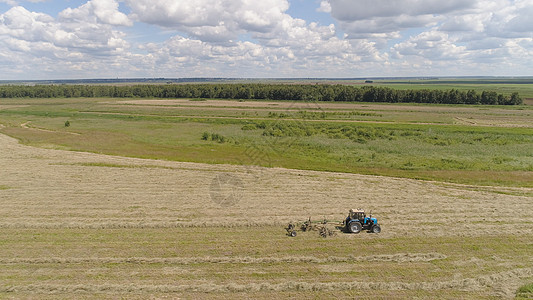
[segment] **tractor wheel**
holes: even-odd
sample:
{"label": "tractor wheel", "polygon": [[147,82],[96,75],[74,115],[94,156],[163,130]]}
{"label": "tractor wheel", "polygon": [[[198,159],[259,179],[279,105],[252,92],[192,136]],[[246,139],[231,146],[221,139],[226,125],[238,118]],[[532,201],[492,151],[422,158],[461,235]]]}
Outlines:
{"label": "tractor wheel", "polygon": [[372,226],[371,231],[373,233],[380,233],[381,231],[381,229],[379,225],[377,224],[376,224]]}
{"label": "tractor wheel", "polygon": [[291,237],[295,237],[297,234],[297,232],[295,231],[291,231],[290,234]]}
{"label": "tractor wheel", "polygon": [[358,222],[354,222],[350,223],[348,228],[351,233],[359,233],[362,229],[362,225]]}

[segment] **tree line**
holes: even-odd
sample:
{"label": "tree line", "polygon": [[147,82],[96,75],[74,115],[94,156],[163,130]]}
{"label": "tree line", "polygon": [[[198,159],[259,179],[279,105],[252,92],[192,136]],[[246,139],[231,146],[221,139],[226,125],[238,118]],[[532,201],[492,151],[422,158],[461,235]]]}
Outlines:
{"label": "tree line", "polygon": [[283,100],[359,102],[414,103],[456,104],[512,105],[521,105],[523,101],[517,92],[508,96],[492,91],[477,92],[473,90],[464,91],[456,89],[444,90],[431,89],[413,90],[399,90],[386,87],[368,86],[328,85],[319,85],[257,84],[170,84],[168,85],[142,85],[120,86],[98,85],[44,85],[28,86],[12,85],[0,86],[0,98],[69,98],[92,97],[135,98],[201,98],[234,99]]}

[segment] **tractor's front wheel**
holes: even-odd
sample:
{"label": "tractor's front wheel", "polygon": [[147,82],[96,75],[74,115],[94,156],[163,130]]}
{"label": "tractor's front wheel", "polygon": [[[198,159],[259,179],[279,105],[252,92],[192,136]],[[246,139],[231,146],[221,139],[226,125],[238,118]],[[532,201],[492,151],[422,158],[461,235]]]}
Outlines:
{"label": "tractor's front wheel", "polygon": [[377,224],[376,224],[372,226],[371,231],[373,233],[380,233],[381,231],[381,229],[379,225]]}
{"label": "tractor's front wheel", "polygon": [[359,233],[362,229],[362,225],[358,222],[351,222],[348,227],[350,232],[353,233]]}
{"label": "tractor's front wheel", "polygon": [[296,237],[297,233],[296,231],[291,231],[290,234],[291,237]]}

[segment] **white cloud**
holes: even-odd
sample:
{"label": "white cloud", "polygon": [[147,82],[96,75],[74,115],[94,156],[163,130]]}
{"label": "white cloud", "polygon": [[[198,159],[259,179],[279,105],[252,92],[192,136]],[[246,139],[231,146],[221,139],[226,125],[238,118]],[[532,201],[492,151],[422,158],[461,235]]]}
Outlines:
{"label": "white cloud", "polygon": [[129,26],[133,25],[132,21],[123,13],[118,10],[119,5],[116,0],[92,0],[75,9],[69,8],[66,9],[59,14],[60,18],[67,20],[74,20],[77,22],[104,23],[102,24],[116,25]]}
{"label": "white cloud", "polygon": [[[503,74],[508,70],[529,74],[532,68],[533,44],[533,2],[529,0],[453,0],[447,1],[425,0],[321,0],[317,12],[330,13],[337,23],[327,26],[290,16],[289,4],[306,2],[293,0],[89,0],[80,6],[59,11],[56,17],[42,13],[29,11],[11,0],[0,0],[4,3],[10,3],[15,6],[0,15],[0,70],[5,74],[38,74],[47,79],[50,74],[77,74],[82,77],[122,76],[129,77],[159,76],[180,77],[198,76],[247,77],[340,77],[452,74],[475,75],[475,70]],[[172,36],[166,39],[143,40],[135,36],[138,29],[147,30],[140,35]],[[131,13],[125,14],[119,7],[119,1]]]}
{"label": "white cloud", "polygon": [[[12,0],[0,0],[0,3],[5,3],[11,6],[18,6],[20,1]],[[35,3],[39,3],[49,1],[47,0],[25,0],[28,2]]]}
{"label": "white cloud", "polygon": [[[372,42],[365,41],[351,42],[338,38],[335,25],[323,26],[294,18],[287,14],[288,4],[285,0],[273,0],[261,2],[246,0],[231,1],[225,0],[216,3],[188,2],[184,3],[157,1],[141,17],[136,10],[144,7],[141,0],[132,5],[133,17],[137,20],[148,20],[154,24],[188,33],[189,37],[178,35],[162,43],[139,44],[133,48],[125,41],[125,34],[113,28],[118,25],[131,25],[130,21],[120,12],[116,1],[92,0],[77,8],[69,8],[59,13],[57,19],[45,14],[31,12],[21,7],[13,8],[1,16],[0,33],[0,47],[12,56],[25,61],[33,61],[42,70],[74,70],[91,74],[97,65],[108,73],[116,69],[133,72],[150,72],[154,76],[246,76],[319,76],[333,76],[335,72],[350,72],[356,62],[381,59]],[[237,40],[241,34],[248,34],[252,41]],[[214,19],[206,18],[204,13],[209,16],[219,16]],[[160,7],[169,4],[169,9],[165,10]]]}
{"label": "white cloud", "polygon": [[446,1],[436,0],[397,0],[393,1],[387,0],[329,0],[332,10],[332,15],[339,20],[351,22],[351,21],[364,20],[386,17],[394,17],[404,15],[415,17],[425,15],[432,15],[443,14],[472,7],[476,4],[476,0],[450,0]]}
{"label": "white cloud", "polygon": [[202,40],[215,42],[235,40],[241,34],[251,32],[265,33],[273,30],[282,19],[286,16],[285,12],[289,7],[288,0],[264,0],[260,1],[250,0],[201,0],[197,1],[181,0],[126,0],[132,11],[132,16],[139,21],[185,32]]}
{"label": "white cloud", "polygon": [[[454,72],[461,69],[488,69],[481,66],[498,62],[503,67],[516,66],[520,64],[519,56],[521,60],[532,61],[526,57],[531,52],[528,41],[533,37],[533,2],[529,0],[460,0],[447,1],[425,0],[400,0],[396,1],[378,0],[323,0],[324,5],[328,4],[331,8],[331,15],[337,20],[347,39],[355,41],[367,40],[375,43],[375,47],[380,50],[381,58],[390,53],[388,64],[400,71],[409,71],[403,67],[404,64],[416,66],[412,70],[426,71],[433,69],[435,73],[446,72]],[[526,65],[531,65],[528,61]]]}
{"label": "white cloud", "polygon": [[0,0],[0,3],[5,3],[11,6],[15,6],[18,5],[17,1],[13,0]]}
{"label": "white cloud", "polygon": [[[143,49],[154,54],[153,61],[177,65],[173,69],[182,69],[195,63],[197,71],[203,62],[212,67],[216,65],[225,72],[220,73],[242,72],[243,67],[255,66],[255,73],[265,76],[267,72],[276,69],[279,75],[306,76],[302,74],[290,73],[305,70],[308,76],[313,76],[311,72],[323,72],[327,69],[336,66],[342,69],[356,68],[355,64],[360,61],[382,61],[384,56],[375,49],[375,43],[367,41],[352,42],[338,38],[335,25],[323,26],[293,17],[286,13],[289,7],[287,0],[267,0],[263,1],[243,0],[190,1],[144,0],[139,1],[127,0],[132,9],[132,15],[136,20],[187,33],[189,37],[176,36],[164,44],[153,44]],[[253,41],[239,41],[238,36],[247,34]],[[234,74],[240,78],[244,75]]]}
{"label": "white cloud", "polygon": [[417,56],[433,60],[461,60],[468,54],[465,47],[456,45],[454,40],[446,33],[437,31],[429,31],[420,34],[394,46],[393,49],[393,54],[399,57],[408,56]]}
{"label": "white cloud", "polygon": [[53,18],[48,15],[40,13],[31,12],[20,6],[17,6],[12,8],[0,16],[0,32],[3,36],[7,36],[28,41],[33,41],[46,40],[50,33],[57,29],[57,26],[53,22]]}
{"label": "white cloud", "polygon": [[472,32],[481,32],[485,29],[485,25],[490,19],[490,14],[467,14],[463,15],[453,16],[447,20],[440,26],[440,30],[448,32],[461,32],[465,33]]}
{"label": "white cloud", "polygon": [[510,16],[504,20],[506,21],[504,29],[506,31],[514,33],[515,35],[523,37],[524,36],[531,37],[533,30],[533,18],[531,17],[533,14],[533,1],[527,0],[517,1],[515,3],[514,10],[510,10]]}
{"label": "white cloud", "polygon": [[[141,49],[150,53],[149,59],[145,61],[147,69],[156,70],[160,76],[211,76],[234,77],[310,77],[317,76],[332,77],[336,74],[343,74],[347,76],[356,69],[362,68],[360,62],[371,62],[384,61],[385,57],[378,53],[371,42],[360,41],[351,43],[334,37],[329,37],[330,33],[320,33],[322,29],[314,31],[298,30],[288,33],[302,38],[301,42],[291,41],[283,41],[283,36],[278,40],[269,40],[269,44],[262,44],[245,41],[240,41],[230,45],[215,44],[195,39],[180,36],[176,36],[163,43],[143,45]],[[308,28],[320,28],[315,24],[310,24]],[[324,35],[326,40],[321,40]]]}
{"label": "white cloud", "polygon": [[434,26],[445,19],[442,15],[475,7],[475,0],[452,0],[448,1],[432,0],[398,0],[394,1],[384,0],[329,0],[332,16],[338,20],[343,30],[348,34],[348,38],[356,39],[363,38],[375,38],[376,35],[389,38],[393,38],[397,37],[398,32],[412,28],[429,27]]}
{"label": "white cloud", "polygon": [[[71,12],[76,10],[71,10],[66,13],[60,13],[61,17],[56,19],[49,15],[41,13],[31,12],[21,6],[17,6],[0,15],[0,52],[6,55],[0,57],[1,64],[12,72],[23,71],[32,76],[38,72],[46,73],[55,70],[77,70],[81,68],[89,70],[99,66],[107,69],[109,60],[112,60],[125,52],[129,45],[123,38],[123,34],[113,29],[111,25],[100,23],[101,19],[95,16],[91,17],[85,13],[84,18],[73,18]],[[49,74],[43,76],[49,79]]]}
{"label": "white cloud", "polygon": [[331,3],[330,5],[329,0],[322,0],[320,4],[320,7],[316,10],[319,12],[330,13],[332,12]]}

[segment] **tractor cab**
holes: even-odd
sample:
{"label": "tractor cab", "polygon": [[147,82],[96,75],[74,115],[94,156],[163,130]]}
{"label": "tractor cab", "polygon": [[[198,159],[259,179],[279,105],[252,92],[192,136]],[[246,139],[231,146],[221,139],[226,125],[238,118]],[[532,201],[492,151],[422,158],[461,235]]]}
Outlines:
{"label": "tractor cab", "polygon": [[361,221],[365,219],[366,215],[364,210],[360,209],[350,209],[348,218],[352,220],[361,220]]}
{"label": "tractor cab", "polygon": [[364,229],[374,233],[379,233],[381,230],[376,218],[373,218],[370,214],[370,217],[367,217],[365,211],[361,209],[351,209],[348,216],[345,221],[345,231],[353,233],[358,233]]}

